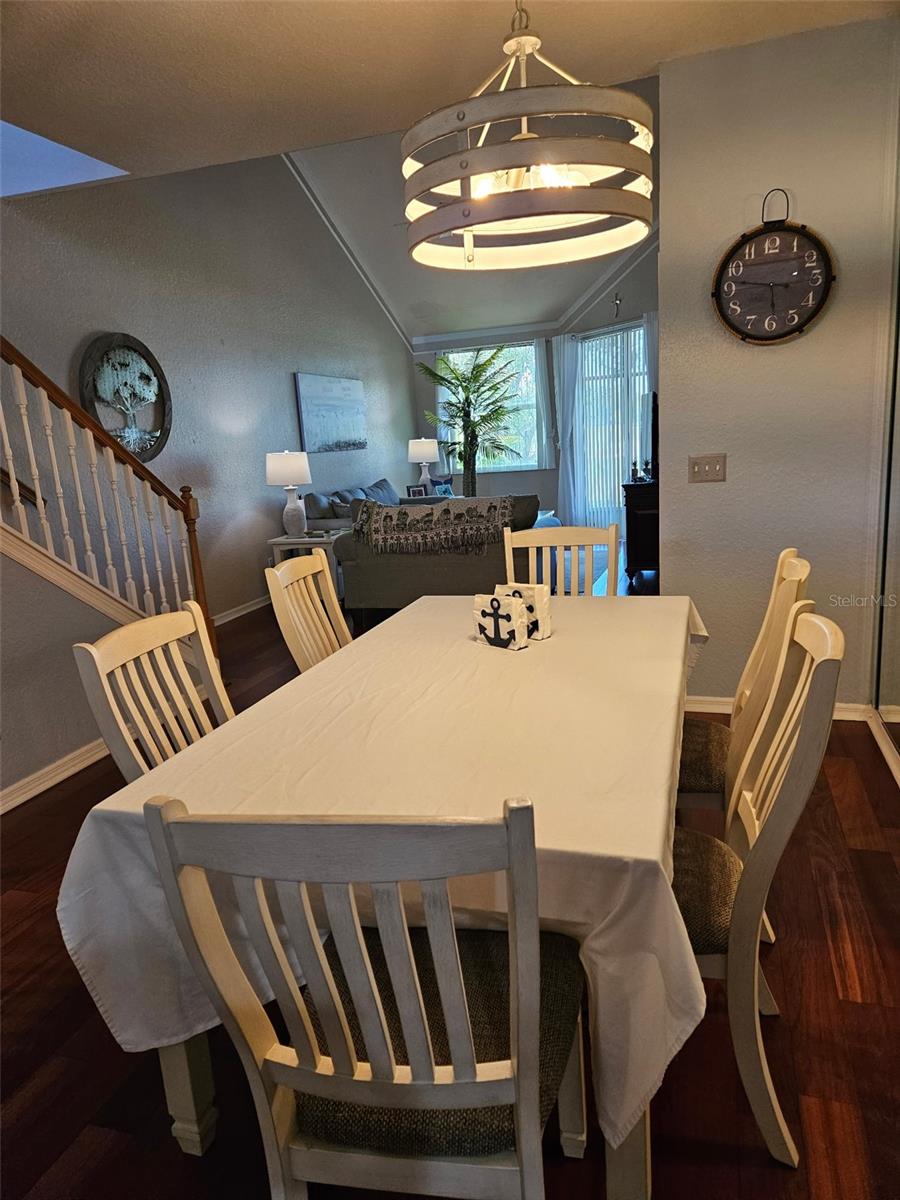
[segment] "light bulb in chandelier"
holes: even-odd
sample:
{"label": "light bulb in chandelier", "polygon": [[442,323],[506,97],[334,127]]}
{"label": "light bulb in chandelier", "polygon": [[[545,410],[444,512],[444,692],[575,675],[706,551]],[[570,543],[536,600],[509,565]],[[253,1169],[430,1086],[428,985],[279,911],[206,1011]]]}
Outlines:
{"label": "light bulb in chandelier", "polygon": [[[585,85],[541,54],[541,38],[529,28],[528,15],[519,2],[504,48],[505,59],[468,99],[428,115],[405,135],[402,144],[410,254],[418,262],[447,269],[504,269],[578,261],[626,248],[646,236],[652,223],[651,110],[642,99],[622,90]],[[532,59],[564,83],[534,86],[527,78]],[[497,91],[487,91],[499,79]]]}

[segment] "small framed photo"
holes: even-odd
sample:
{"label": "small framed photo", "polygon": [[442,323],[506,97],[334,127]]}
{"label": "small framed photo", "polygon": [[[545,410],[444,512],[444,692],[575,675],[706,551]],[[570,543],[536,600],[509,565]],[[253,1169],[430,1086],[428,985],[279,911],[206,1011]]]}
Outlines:
{"label": "small framed photo", "polygon": [[406,489],[408,498],[424,498],[427,494],[426,489],[424,485],[407,485]]}

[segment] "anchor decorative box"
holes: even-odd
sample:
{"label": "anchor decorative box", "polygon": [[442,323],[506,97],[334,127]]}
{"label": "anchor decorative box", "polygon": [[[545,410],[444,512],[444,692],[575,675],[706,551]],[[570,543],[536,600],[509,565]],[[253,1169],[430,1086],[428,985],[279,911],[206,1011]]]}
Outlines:
{"label": "anchor decorative box", "polygon": [[509,596],[482,595],[475,595],[473,613],[476,639],[494,647],[516,650],[528,648],[528,622],[525,604],[522,599]]}
{"label": "anchor decorative box", "polygon": [[528,618],[528,638],[536,640],[543,640],[551,636],[552,630],[550,607],[550,588],[548,584],[531,584],[509,583],[495,586],[495,596],[501,597],[508,596],[522,599],[525,605]]}

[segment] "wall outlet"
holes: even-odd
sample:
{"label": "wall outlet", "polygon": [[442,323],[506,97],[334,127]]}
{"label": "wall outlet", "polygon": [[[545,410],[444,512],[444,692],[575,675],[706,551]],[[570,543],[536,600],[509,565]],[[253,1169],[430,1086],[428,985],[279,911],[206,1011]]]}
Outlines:
{"label": "wall outlet", "polygon": [[726,480],[726,453],[693,456],[689,457],[689,482],[721,482]]}
{"label": "wall outlet", "polygon": [[274,559],[271,555],[267,560],[267,565],[270,569],[274,567]]}

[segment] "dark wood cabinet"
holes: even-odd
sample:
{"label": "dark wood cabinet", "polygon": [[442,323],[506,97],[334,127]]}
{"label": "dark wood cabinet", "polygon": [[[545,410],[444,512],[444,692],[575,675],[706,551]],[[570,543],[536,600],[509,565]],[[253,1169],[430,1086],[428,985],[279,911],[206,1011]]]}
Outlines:
{"label": "dark wood cabinet", "polygon": [[659,485],[657,481],[623,484],[626,532],[626,560],[625,571],[631,584],[637,572],[659,572]]}

